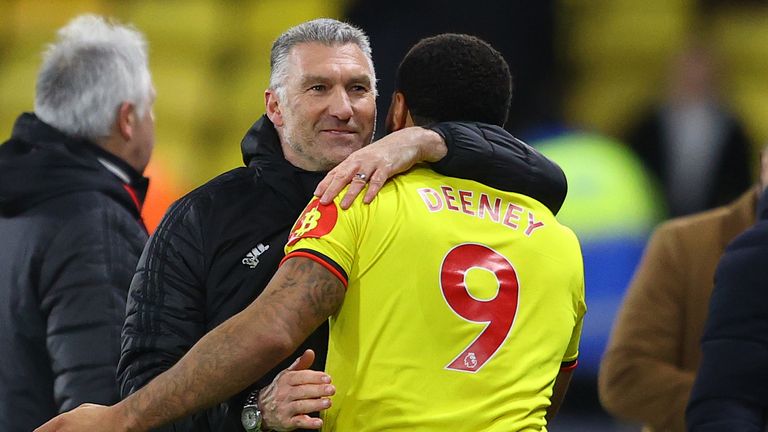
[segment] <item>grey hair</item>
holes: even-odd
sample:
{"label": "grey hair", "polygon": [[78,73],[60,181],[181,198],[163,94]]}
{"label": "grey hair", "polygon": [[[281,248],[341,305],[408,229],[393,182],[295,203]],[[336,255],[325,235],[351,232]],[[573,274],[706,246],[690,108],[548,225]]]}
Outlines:
{"label": "grey hair", "polygon": [[149,107],[152,82],[148,67],[147,44],[144,36],[133,27],[119,24],[94,15],[83,15],[74,19],[58,31],[57,41],[49,46],[44,54],[42,66],[38,74],[36,86],[35,112],[40,119],[67,134],[96,141],[109,135],[121,104],[127,102],[135,105],[137,115],[142,116]]}
{"label": "grey hair", "polygon": [[372,59],[372,52],[367,35],[360,29],[352,25],[334,19],[320,18],[300,24],[289,29],[278,37],[272,45],[270,61],[271,72],[269,86],[271,90],[275,91],[280,99],[284,98],[284,86],[288,73],[287,59],[292,48],[299,44],[316,42],[329,46],[343,45],[353,43],[359,47],[365,56],[372,73],[372,83],[374,94],[376,94],[376,77]]}

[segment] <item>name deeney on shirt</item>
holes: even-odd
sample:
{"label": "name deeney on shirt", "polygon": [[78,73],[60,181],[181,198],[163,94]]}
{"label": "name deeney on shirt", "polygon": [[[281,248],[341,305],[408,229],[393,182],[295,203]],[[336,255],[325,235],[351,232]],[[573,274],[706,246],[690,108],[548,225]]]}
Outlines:
{"label": "name deeney on shirt", "polygon": [[534,231],[544,226],[543,222],[537,221],[534,213],[528,209],[510,202],[504,202],[500,197],[492,197],[485,193],[481,193],[476,196],[474,192],[469,190],[455,189],[450,186],[443,185],[437,190],[430,188],[421,188],[417,190],[426,206],[430,212],[450,211],[459,212],[482,219],[489,219],[495,223],[499,223],[513,229],[519,229],[522,216],[527,213],[527,225],[524,232],[525,236],[531,236]]}

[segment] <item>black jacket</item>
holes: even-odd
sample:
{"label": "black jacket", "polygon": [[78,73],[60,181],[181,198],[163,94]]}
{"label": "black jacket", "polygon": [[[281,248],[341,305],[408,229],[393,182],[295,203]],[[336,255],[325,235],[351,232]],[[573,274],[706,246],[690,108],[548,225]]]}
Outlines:
{"label": "black jacket", "polygon": [[[29,114],[24,114],[16,121],[11,139],[0,146],[0,354],[0,430],[28,432],[60,412],[72,409],[84,402],[114,403],[119,397],[115,376],[119,353],[119,333],[123,322],[127,290],[147,234],[139,218],[139,210],[148,182],[123,161],[89,142],[71,139]],[[130,182],[124,184],[111,170],[116,170]]]}
{"label": "black jacket", "polygon": [[731,242],[723,254],[715,275],[715,284],[710,301],[709,313],[702,339],[702,361],[691,394],[686,415],[688,430],[698,432],[734,431],[745,432],[763,432],[768,422],[766,415],[768,407],[768,265],[768,190],[760,198],[757,223]]}
{"label": "black jacket", "polygon": [[[308,201],[324,173],[310,172],[294,167],[285,160],[273,125],[263,116],[247,134],[242,143],[245,167],[227,172],[190,193],[173,205],[146,246],[130,289],[119,371],[122,395],[127,396],[173,365],[208,331],[243,309],[262,291],[277,269],[291,227]],[[499,128],[472,124],[442,124],[435,127],[447,140],[449,151],[445,159],[434,165],[443,174],[458,174],[489,181],[493,185],[508,187],[536,194],[555,211],[562,205],[566,190],[565,177],[558,166]],[[167,430],[190,431],[241,431],[239,416],[246,391],[226,403],[169,426]],[[270,383],[276,373],[285,368],[308,346],[318,354],[314,369],[323,369],[328,335],[325,324],[311,336],[300,349],[250,388],[260,388]],[[535,176],[540,184],[530,185]]]}

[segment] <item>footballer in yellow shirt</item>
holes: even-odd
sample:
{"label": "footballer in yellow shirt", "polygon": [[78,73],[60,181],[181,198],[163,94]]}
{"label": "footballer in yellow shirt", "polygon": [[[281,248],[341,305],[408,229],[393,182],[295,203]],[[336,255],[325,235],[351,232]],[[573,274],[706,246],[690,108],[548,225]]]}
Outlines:
{"label": "footballer in yellow shirt", "polygon": [[545,415],[559,370],[575,366],[583,315],[585,311],[582,260],[576,235],[560,224],[544,205],[526,196],[500,191],[469,180],[445,177],[420,167],[387,183],[370,206],[356,201],[348,211],[341,211],[336,202],[325,206],[313,199],[294,226],[286,251],[285,261],[297,256],[313,258],[333,273],[348,287],[340,311],[331,318],[327,369],[337,389],[330,409],[323,414],[325,431],[424,430],[506,431],[545,430]]}

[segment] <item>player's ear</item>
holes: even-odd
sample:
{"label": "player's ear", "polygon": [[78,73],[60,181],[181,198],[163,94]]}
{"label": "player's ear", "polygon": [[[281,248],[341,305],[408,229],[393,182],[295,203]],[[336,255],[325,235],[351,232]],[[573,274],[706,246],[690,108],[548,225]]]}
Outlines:
{"label": "player's ear", "polygon": [[406,127],[409,126],[410,113],[407,106],[405,97],[403,93],[398,91],[395,91],[392,96],[392,101],[388,113],[386,121],[386,125],[388,132],[393,132]]}
{"label": "player's ear", "polygon": [[265,92],[265,101],[266,113],[268,117],[277,128],[283,126],[284,122],[278,97],[277,92],[271,89],[267,89]]}

